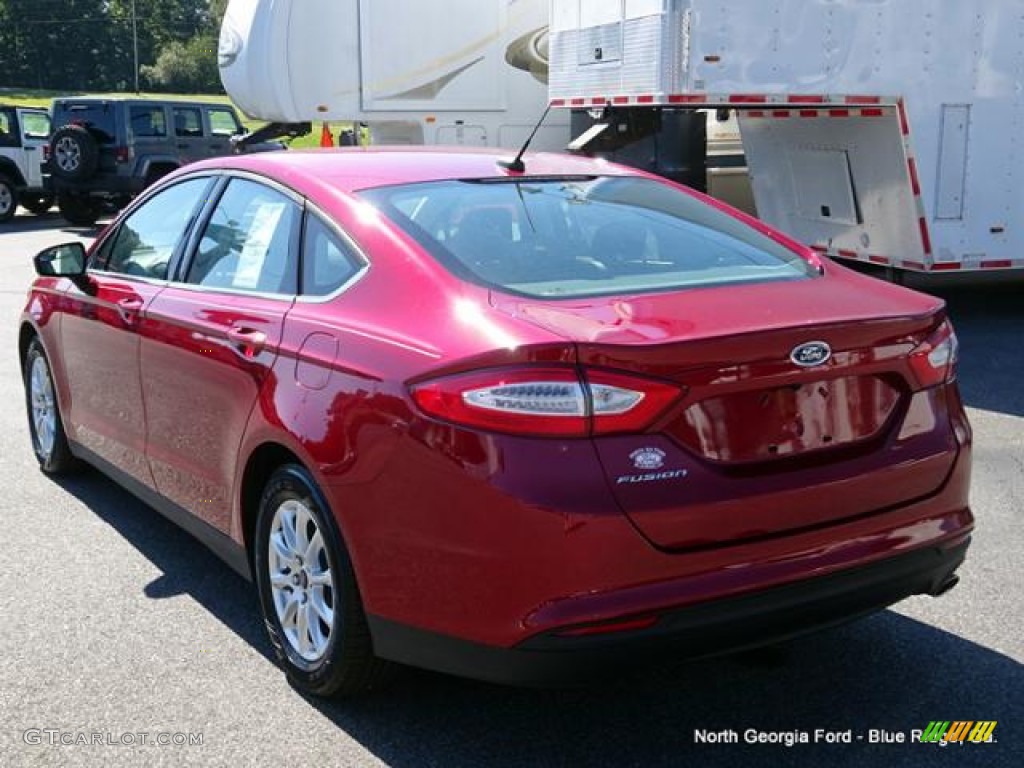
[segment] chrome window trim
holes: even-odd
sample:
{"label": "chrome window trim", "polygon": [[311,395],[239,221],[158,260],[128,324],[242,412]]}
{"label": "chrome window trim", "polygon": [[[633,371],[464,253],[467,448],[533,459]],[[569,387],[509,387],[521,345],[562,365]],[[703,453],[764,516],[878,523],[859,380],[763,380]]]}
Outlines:
{"label": "chrome window trim", "polygon": [[[356,271],[350,277],[331,292],[324,295],[307,295],[299,293],[296,297],[296,303],[307,305],[325,304],[332,301],[358,283],[370,270],[371,262],[360,246],[338,224],[334,219],[325,213],[323,209],[307,198],[305,216],[315,215],[323,225],[336,235],[341,242],[346,246],[358,262]],[[305,220],[303,226],[302,239],[300,243],[300,267],[303,266],[305,233]]]}

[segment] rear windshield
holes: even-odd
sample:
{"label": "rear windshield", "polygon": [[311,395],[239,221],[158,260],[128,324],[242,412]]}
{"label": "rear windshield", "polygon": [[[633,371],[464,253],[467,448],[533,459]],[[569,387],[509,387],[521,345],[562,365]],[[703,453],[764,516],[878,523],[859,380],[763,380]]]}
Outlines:
{"label": "rear windshield", "polygon": [[89,103],[63,102],[55,112],[58,126],[66,124],[82,125],[89,128],[95,137],[102,143],[109,143],[114,141],[116,136],[115,123],[115,106],[111,103]]}
{"label": "rear windshield", "polygon": [[673,187],[649,179],[632,177],[569,178],[434,182],[366,190],[360,194],[417,241],[449,270],[468,280],[515,293],[542,298],[567,298],[655,291],[746,282],[796,280],[813,276],[813,268],[794,252],[734,218]]}

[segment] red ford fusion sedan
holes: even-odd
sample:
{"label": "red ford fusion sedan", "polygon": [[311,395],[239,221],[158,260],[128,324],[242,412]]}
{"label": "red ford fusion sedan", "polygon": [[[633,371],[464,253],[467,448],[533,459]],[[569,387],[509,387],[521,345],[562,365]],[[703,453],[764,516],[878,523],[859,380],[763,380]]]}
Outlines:
{"label": "red ford fusion sedan", "polygon": [[971,435],[956,383],[957,339],[941,301],[857,274],[684,187],[599,160],[537,154],[513,171],[493,152],[352,149],[221,158],[173,173],[126,210],[87,251],[71,243],[42,251],[19,332],[33,449],[44,472],[63,473],[81,462],[94,465],[192,533],[255,583],[273,648],[292,682],[313,694],[353,693],[376,684],[395,661],[495,681],[528,684],[605,674],[621,662],[665,653],[689,657],[769,643],[875,611],[913,594],[940,595],[956,583],[974,522],[968,505]]}

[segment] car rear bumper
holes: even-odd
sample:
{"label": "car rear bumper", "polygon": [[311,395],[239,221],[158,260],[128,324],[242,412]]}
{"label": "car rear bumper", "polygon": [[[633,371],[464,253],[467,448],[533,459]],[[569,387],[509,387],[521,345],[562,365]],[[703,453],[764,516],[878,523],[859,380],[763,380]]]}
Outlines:
{"label": "car rear bumper", "polygon": [[964,533],[946,541],[872,563],[755,592],[632,617],[647,627],[595,634],[578,634],[593,631],[595,626],[568,627],[535,635],[511,648],[499,648],[419,629],[372,615],[368,616],[376,654],[388,659],[451,674],[514,685],[545,685],[595,680],[633,666],[671,658],[676,660],[722,654],[779,642],[815,630],[840,624],[879,610],[914,594],[940,595],[956,584],[955,572],[964,560],[971,536]]}

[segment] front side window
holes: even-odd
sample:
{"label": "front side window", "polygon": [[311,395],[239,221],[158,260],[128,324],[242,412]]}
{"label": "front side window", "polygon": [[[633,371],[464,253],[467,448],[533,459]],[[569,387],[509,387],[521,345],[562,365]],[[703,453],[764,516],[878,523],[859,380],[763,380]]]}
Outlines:
{"label": "front side window", "polygon": [[810,264],[793,251],[733,217],[669,185],[638,177],[576,177],[433,182],[373,189],[360,193],[451,271],[464,279],[515,293],[542,298],[564,298],[673,290],[733,283],[805,279],[815,274]]}
{"label": "front side window", "polygon": [[236,178],[231,181],[218,202],[204,231],[186,278],[186,282],[211,288],[275,294],[296,294],[298,279],[298,266],[296,238],[301,217],[301,208],[284,194],[256,182]]}
{"label": "front side window", "polygon": [[209,108],[208,111],[211,133],[216,136],[231,136],[241,132],[242,130],[235,114],[231,109],[223,108]]}
{"label": "front side window", "polygon": [[101,247],[92,266],[109,272],[158,279],[166,279],[170,262],[189,226],[204,202],[210,179],[204,177],[183,181],[153,195],[123,221],[115,234],[108,241],[110,245]]}
{"label": "front side window", "polygon": [[163,107],[157,106],[132,106],[130,110],[130,119],[132,134],[137,137],[163,137],[167,136],[166,116]]}

